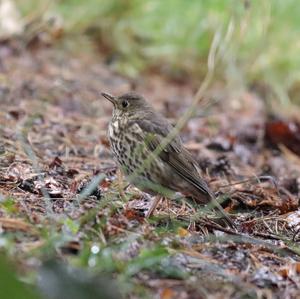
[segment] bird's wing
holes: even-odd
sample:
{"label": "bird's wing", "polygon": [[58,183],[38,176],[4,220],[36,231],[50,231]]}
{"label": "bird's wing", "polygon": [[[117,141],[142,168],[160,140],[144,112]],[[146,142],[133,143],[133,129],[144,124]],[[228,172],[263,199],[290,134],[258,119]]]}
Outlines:
{"label": "bird's wing", "polygon": [[[158,156],[166,163],[170,165],[178,175],[191,184],[196,188],[205,196],[206,196],[208,201],[213,197],[213,195],[210,190],[205,181],[200,178],[198,171],[197,164],[191,155],[184,147],[179,136],[177,136],[163,149],[161,151]],[[142,119],[136,120],[136,122],[145,134],[145,142],[151,151],[155,151],[157,147],[159,147],[163,140],[170,132],[173,128],[169,123],[162,118],[156,119],[155,117],[150,120]]]}
{"label": "bird's wing", "polygon": [[[204,180],[199,176],[197,164],[189,152],[185,149],[179,136],[177,135],[165,148],[160,151],[159,156],[165,163],[168,163],[177,174],[196,188],[209,201],[211,200],[215,207],[219,210],[230,226],[235,227],[234,223],[220,205]],[[144,119],[135,120],[135,122],[145,133],[145,142],[151,151],[155,151],[160,145],[165,137],[170,133],[173,128],[164,118],[153,115],[151,121]]]}

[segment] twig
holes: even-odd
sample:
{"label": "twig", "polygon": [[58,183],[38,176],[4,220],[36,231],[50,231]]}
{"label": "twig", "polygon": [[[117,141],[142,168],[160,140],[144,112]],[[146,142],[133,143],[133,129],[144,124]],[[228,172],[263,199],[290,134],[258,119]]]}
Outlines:
{"label": "twig", "polygon": [[237,185],[242,184],[249,182],[255,182],[259,184],[261,183],[261,180],[270,180],[273,184],[276,189],[278,189],[278,185],[274,177],[270,176],[262,176],[256,177],[258,176],[254,176],[247,179],[236,182],[223,185],[217,187],[220,188],[224,188]]}
{"label": "twig", "polygon": [[[208,219],[207,219],[205,223],[203,220],[203,224],[208,227],[233,235],[238,235],[242,237],[247,236],[237,231],[227,228],[225,228],[215,223]],[[282,240],[290,241],[289,240],[288,238],[283,238],[279,236],[277,236],[273,234],[269,234],[257,232],[253,232],[252,234],[256,236],[261,237],[265,239],[279,240],[283,241]],[[247,237],[249,237],[248,235]]]}

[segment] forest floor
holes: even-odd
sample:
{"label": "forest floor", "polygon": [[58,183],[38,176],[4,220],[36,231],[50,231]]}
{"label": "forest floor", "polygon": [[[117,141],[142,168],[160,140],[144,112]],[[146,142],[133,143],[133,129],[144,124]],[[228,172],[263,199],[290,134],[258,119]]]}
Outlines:
{"label": "forest floor", "polygon": [[[112,106],[98,95],[102,90],[117,95],[133,89],[147,97],[157,109],[174,123],[188,107],[198,86],[194,81],[169,79],[153,71],[144,74],[134,81],[114,73],[101,55],[67,50],[60,46],[25,49],[13,40],[0,44],[0,222],[1,226],[0,249],[16,264],[19,277],[31,285],[39,281],[39,288],[46,293],[60,288],[59,275],[70,275],[74,285],[79,283],[81,275],[95,281],[97,287],[102,279],[110,279],[104,287],[112,289],[111,284],[118,286],[110,291],[116,299],[121,294],[126,298],[300,298],[300,213],[298,209],[300,194],[300,127],[295,120],[271,119],[260,96],[248,90],[230,93],[220,84],[215,84],[205,93],[211,104],[204,106],[200,103],[195,117],[189,120],[181,134],[186,147],[193,153],[213,190],[224,200],[222,204],[236,224],[236,229],[226,227],[217,219],[214,211],[199,216],[199,208],[187,199],[163,200],[151,218],[146,220],[144,215],[151,203],[151,198],[127,183],[118,172],[110,151],[106,133]],[[71,267],[82,274],[73,276],[62,269]],[[60,287],[61,296],[49,298],[67,298],[68,288]],[[46,279],[52,270],[58,279]],[[97,298],[97,289],[89,291]]]}

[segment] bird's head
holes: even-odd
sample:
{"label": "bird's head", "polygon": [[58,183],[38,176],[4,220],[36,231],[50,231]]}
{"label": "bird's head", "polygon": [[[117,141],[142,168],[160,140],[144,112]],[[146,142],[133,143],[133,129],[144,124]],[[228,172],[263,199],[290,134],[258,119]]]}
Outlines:
{"label": "bird's head", "polygon": [[113,113],[114,116],[132,115],[136,115],[140,112],[142,111],[146,111],[149,109],[151,109],[149,105],[144,98],[144,97],[135,93],[131,92],[132,93],[127,93],[117,97],[106,93],[102,93],[100,94],[112,103],[114,108]]}

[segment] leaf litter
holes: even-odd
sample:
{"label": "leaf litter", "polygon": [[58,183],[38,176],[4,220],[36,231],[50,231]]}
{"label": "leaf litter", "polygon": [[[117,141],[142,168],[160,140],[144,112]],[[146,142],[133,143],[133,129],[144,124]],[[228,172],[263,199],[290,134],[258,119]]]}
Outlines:
{"label": "leaf litter", "polygon": [[[188,122],[182,133],[183,140],[198,162],[200,167],[227,211],[231,213],[236,225],[236,230],[224,227],[211,211],[204,215],[193,202],[178,196],[173,200],[163,199],[151,219],[144,219],[152,198],[127,183],[118,172],[110,152],[106,131],[111,114],[111,106],[99,98],[99,91],[107,91],[116,94],[131,90],[132,86],[151,100],[153,105],[174,123],[188,106],[196,86],[191,82],[178,83],[149,71],[137,83],[113,73],[99,56],[89,54],[69,52],[58,47],[43,47],[35,50],[23,49],[16,44],[8,42],[0,44],[0,97],[1,105],[0,118],[1,148],[0,163],[0,225],[1,229],[0,244],[7,251],[12,250],[3,239],[14,244],[13,255],[22,273],[46,273],[43,252],[48,250],[69,267],[80,266],[90,273],[110,273],[129,298],[154,295],[158,298],[203,298],[209,295],[222,298],[240,298],[247,295],[256,298],[295,298],[299,296],[300,268],[299,232],[300,164],[293,159],[299,155],[299,120],[270,120],[258,95],[245,90],[237,101],[223,91],[225,87],[213,86],[207,96],[220,99],[204,111],[200,104],[195,117]],[[65,270],[52,263],[50,269],[66,275]],[[44,291],[49,287],[45,285],[40,288]],[[282,146],[293,153],[288,154]],[[33,258],[41,262],[32,263]],[[77,280],[71,275],[70,280]],[[125,282],[131,286],[124,287]]]}

